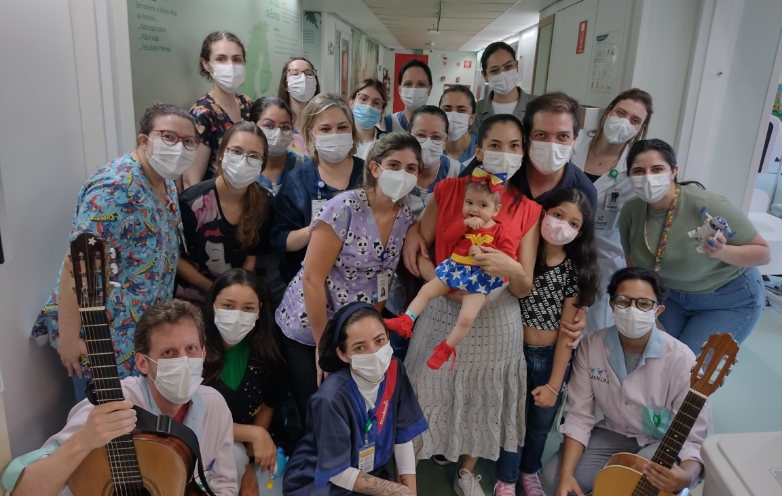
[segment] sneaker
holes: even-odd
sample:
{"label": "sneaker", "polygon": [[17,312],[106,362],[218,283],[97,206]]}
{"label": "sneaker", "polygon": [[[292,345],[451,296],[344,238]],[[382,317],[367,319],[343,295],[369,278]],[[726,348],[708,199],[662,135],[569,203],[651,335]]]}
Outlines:
{"label": "sneaker", "polygon": [[445,362],[449,360],[452,354],[455,356],[451,366],[451,371],[454,368],[457,354],[455,348],[451,348],[444,340],[434,348],[433,355],[427,360],[427,364],[430,369],[439,370]]}
{"label": "sneaker", "polygon": [[459,496],[486,496],[480,485],[481,477],[480,475],[476,476],[466,469],[460,469],[457,476],[454,481],[453,486],[455,493]]}
{"label": "sneaker", "polygon": [[448,465],[452,463],[453,463],[444,456],[439,454],[433,456],[432,461],[436,464],[442,466]]}
{"label": "sneaker", "polygon": [[526,474],[522,472],[521,475],[521,482],[526,495],[527,496],[546,496],[546,495],[542,488],[539,478],[538,474]]}
{"label": "sneaker", "polygon": [[414,326],[414,322],[410,316],[406,314],[403,314],[397,317],[388,319],[384,319],[384,321],[389,330],[394,332],[405,339],[410,339],[412,336],[412,331]]}
{"label": "sneaker", "polygon": [[502,482],[498,480],[494,488],[494,496],[516,496],[515,484],[511,484]]}

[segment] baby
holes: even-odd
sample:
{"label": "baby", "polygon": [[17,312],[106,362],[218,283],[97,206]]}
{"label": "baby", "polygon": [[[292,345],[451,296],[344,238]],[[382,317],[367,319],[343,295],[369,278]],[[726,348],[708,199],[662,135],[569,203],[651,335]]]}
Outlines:
{"label": "baby", "polygon": [[438,234],[438,241],[454,247],[452,255],[437,266],[435,270],[436,277],[424,285],[403,315],[385,320],[387,327],[405,338],[411,337],[414,322],[430,300],[457,290],[466,291],[456,325],[447,338],[435,347],[433,354],[426,363],[432,369],[438,370],[452,355],[456,355],[455,347],[465,338],[479,312],[486,302],[491,291],[503,285],[506,279],[487,275],[476,265],[473,256],[482,253],[481,247],[492,247],[516,259],[514,243],[499,221],[493,219],[501,210],[500,198],[503,187],[502,180],[479,167],[475,169],[471,178],[467,183],[462,211],[462,217],[447,225]]}

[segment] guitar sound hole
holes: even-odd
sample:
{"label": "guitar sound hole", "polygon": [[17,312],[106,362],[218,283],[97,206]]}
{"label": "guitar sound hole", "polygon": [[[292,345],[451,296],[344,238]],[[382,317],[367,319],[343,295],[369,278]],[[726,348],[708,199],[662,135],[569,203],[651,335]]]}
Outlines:
{"label": "guitar sound hole", "polygon": [[125,484],[120,488],[115,488],[113,484],[109,482],[104,489],[101,496],[161,496],[160,493],[152,482],[146,478],[144,478],[144,487],[137,484]]}

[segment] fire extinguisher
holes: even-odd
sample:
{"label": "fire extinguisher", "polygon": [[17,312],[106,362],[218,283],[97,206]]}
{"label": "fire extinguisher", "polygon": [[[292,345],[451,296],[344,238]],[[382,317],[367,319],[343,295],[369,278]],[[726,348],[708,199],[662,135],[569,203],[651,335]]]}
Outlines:
{"label": "fire extinguisher", "polygon": [[391,78],[390,78],[388,73],[388,69],[384,69],[383,82],[386,88],[388,96],[389,95],[391,95]]}

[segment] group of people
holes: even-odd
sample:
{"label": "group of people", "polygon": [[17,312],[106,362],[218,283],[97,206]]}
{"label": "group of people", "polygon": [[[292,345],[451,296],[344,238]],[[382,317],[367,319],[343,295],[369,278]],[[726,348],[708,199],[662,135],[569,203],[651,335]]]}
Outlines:
{"label": "group of people", "polygon": [[[695,183],[678,182],[675,150],[660,139],[646,139],[653,110],[651,95],[637,88],[624,91],[604,110],[597,130],[579,133],[579,103],[562,92],[533,97],[520,89],[515,50],[500,41],[485,48],[479,64],[491,90],[479,103],[467,87],[456,85],[443,92],[438,106],[426,104],[434,84],[429,67],[411,60],[397,74],[404,111],[385,114],[389,96],[378,79],[363,80],[345,102],[336,93],[321,93],[315,66],[296,56],[282,68],[278,97],[251,98],[236,92],[244,78],[245,51],[240,39],[228,32],[213,32],[203,41],[198,70],[213,86],[189,111],[167,104],[153,104],[141,118],[136,148],[91,175],[79,194],[70,239],[89,232],[102,237],[115,254],[111,296],[104,302],[125,400],[95,406],[80,400],[64,428],[40,450],[13,464],[6,475],[16,495],[68,494],[67,480],[89,453],[136,426],[135,405],[185,424],[197,433],[209,485],[216,495],[260,494],[277,467],[277,442],[271,419],[289,393],[305,428],[275,489],[287,495],[416,494],[416,461],[458,462],[454,491],[461,496],[484,495],[475,467],[479,457],[497,461],[495,495],[583,495],[591,490],[594,476],[612,454],[625,451],[651,458],[687,393],[695,355],[712,332],[730,332],[741,342],[751,332],[763,309],[763,289],[757,266],[769,262],[769,247],[744,214],[730,202]],[[33,327],[33,337],[47,335],[75,384],[78,400],[91,373],[77,298],[71,290],[73,264],[66,255],[57,284]],[[699,449],[712,423],[707,402],[672,468],[649,462],[643,472],[657,489],[674,493],[698,483],[704,471]],[[736,236],[717,235],[704,239],[689,234],[703,223],[702,209],[725,218]],[[549,460],[541,459],[566,387],[568,391],[560,450]]]}

